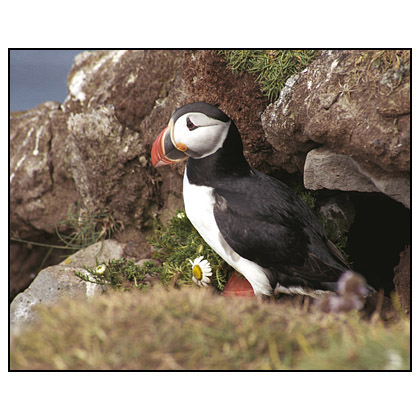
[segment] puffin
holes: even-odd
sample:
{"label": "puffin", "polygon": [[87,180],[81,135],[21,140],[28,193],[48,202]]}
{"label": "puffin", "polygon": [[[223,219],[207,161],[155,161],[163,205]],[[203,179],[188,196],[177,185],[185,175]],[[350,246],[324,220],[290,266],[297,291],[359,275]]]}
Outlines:
{"label": "puffin", "polygon": [[[183,181],[183,196],[186,215],[199,233],[212,249],[242,276],[243,281],[251,285],[253,294],[258,297],[271,296],[279,294],[297,294],[313,296],[337,291],[337,282],[341,274],[349,270],[348,264],[327,236],[314,213],[287,185],[278,179],[262,173],[251,167],[244,156],[241,136],[233,120],[216,106],[203,102],[194,102],[182,106],[175,110],[168,124],[159,134],[153,144],[151,154],[152,163],[155,168],[176,163],[187,159]],[[230,278],[225,289],[229,286]]]}

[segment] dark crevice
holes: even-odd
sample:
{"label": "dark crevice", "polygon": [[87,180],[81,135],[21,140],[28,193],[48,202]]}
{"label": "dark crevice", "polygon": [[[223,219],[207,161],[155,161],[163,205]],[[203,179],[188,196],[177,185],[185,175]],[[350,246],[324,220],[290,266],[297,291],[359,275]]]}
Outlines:
{"label": "dark crevice", "polygon": [[355,208],[355,219],[348,233],[347,251],[353,264],[353,269],[363,274],[371,285],[378,290],[383,289],[388,296],[394,289],[393,279],[394,275],[394,267],[398,265],[401,251],[411,242],[411,211],[399,203],[379,193],[351,193],[351,199]]}

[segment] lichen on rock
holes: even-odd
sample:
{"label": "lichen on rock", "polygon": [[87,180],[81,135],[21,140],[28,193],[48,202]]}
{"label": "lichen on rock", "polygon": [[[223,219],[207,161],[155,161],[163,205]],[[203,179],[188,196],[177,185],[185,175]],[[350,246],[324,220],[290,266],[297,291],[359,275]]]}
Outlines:
{"label": "lichen on rock", "polygon": [[[261,118],[267,139],[282,156],[279,163],[288,173],[303,172],[308,152],[321,146],[330,152],[347,156],[359,165],[364,167],[364,176],[377,186],[379,191],[388,194],[387,189],[378,187],[382,180],[397,178],[403,183],[404,197],[400,197],[399,201],[409,207],[410,171],[410,50],[364,50],[336,51],[321,51],[316,60],[297,76],[293,77],[293,88],[287,87],[285,94],[281,94],[279,100],[268,106]],[[359,191],[358,187],[354,184],[354,190]],[[322,187],[329,188],[328,184]]]}

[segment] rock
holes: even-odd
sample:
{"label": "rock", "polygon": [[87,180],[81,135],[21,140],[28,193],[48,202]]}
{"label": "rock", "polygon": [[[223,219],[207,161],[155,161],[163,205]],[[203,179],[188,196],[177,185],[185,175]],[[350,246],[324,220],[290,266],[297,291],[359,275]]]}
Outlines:
{"label": "rock", "polygon": [[58,302],[61,297],[71,297],[77,299],[83,298],[84,299],[89,298],[103,291],[102,286],[96,284],[83,281],[74,274],[77,271],[85,271],[80,268],[68,267],[59,265],[49,267],[41,271],[28,288],[23,292],[17,295],[10,306],[10,318],[12,333],[19,332],[21,327],[37,318],[34,309],[35,305],[51,305]]}
{"label": "rock", "polygon": [[[58,244],[55,228],[60,221],[66,218],[68,210],[78,199],[78,192],[71,175],[69,159],[69,151],[66,142],[67,131],[66,116],[59,103],[47,102],[31,110],[22,112],[11,112],[10,117],[10,196],[10,225],[11,237],[44,244]],[[12,242],[10,249],[10,299],[12,299],[32,281],[39,270],[42,262],[48,265],[57,264],[63,257],[64,251],[34,246],[20,242]]]}
{"label": "rock", "polygon": [[[112,217],[116,224],[124,227],[124,239],[136,239],[140,250],[145,248],[144,231],[150,229],[159,211],[172,214],[183,205],[181,193],[182,177],[175,171],[157,171],[151,167],[149,156],[152,142],[184,96],[180,74],[182,63],[182,51],[107,51],[85,52],[76,57],[68,78],[69,94],[64,103],[47,102],[32,110],[10,114],[10,206],[13,210],[10,221],[12,236],[20,239],[47,244],[60,244],[54,230],[60,229],[61,233],[70,233],[78,227],[65,225],[70,210],[74,213],[78,205],[82,216],[101,214],[109,215],[108,222],[104,219],[104,228]],[[36,274],[48,248],[35,248],[36,258],[28,260],[28,245],[14,242],[11,257],[11,298],[27,286]],[[47,263],[57,263],[57,255],[64,255],[61,249]],[[137,258],[148,257],[147,253],[141,251]]]}
{"label": "rock", "polygon": [[347,193],[339,193],[333,196],[323,199],[318,200],[319,209],[319,213],[324,216],[327,220],[334,221],[339,221],[339,222],[346,233],[350,228],[354,221],[355,217],[355,209],[353,204],[350,198]]}
{"label": "rock", "polygon": [[373,183],[368,179],[357,171],[353,160],[347,155],[335,153],[330,150],[325,148],[311,150],[307,155],[304,170],[304,185],[306,189],[316,190],[324,188],[332,190],[355,191],[366,192],[377,191]]}
{"label": "rock", "polygon": [[358,163],[349,156],[333,152],[327,148],[323,148],[311,150],[307,155],[304,168],[304,184],[306,189],[316,190],[324,188],[331,190],[353,191],[366,192],[380,192],[400,202],[410,209],[410,179],[409,175],[402,175],[392,174],[377,167],[375,171],[371,171],[367,165],[363,165]]}
{"label": "rock", "polygon": [[400,260],[399,264],[395,267],[394,272],[394,282],[397,295],[398,294],[402,308],[406,313],[410,313],[411,303],[411,248],[409,245],[400,255]]}
{"label": "rock", "polygon": [[[259,116],[268,104],[253,76],[246,74],[234,74],[227,68],[223,57],[212,51],[146,50],[86,51],[76,57],[68,78],[69,93],[63,104],[49,102],[27,112],[11,113],[11,166],[10,185],[11,207],[15,210],[11,215],[11,228],[14,237],[46,244],[60,244],[55,234],[56,226],[62,233],[71,234],[78,226],[65,225],[70,210],[74,213],[78,207],[82,217],[103,214],[111,216],[116,224],[125,228],[116,237],[125,242],[132,242],[129,252],[133,258],[148,258],[144,239],[158,214],[164,223],[179,209],[183,209],[182,190],[183,163],[156,171],[150,164],[150,151],[153,142],[176,108],[188,102],[205,100],[219,105],[236,120],[244,136],[246,154],[253,164],[260,169],[274,170],[276,158],[272,153],[272,146],[264,140],[264,134]],[[30,283],[48,249],[36,248],[34,262],[28,265],[27,246],[15,242],[11,263],[11,298]],[[57,263],[55,252],[47,263]]]}
{"label": "rock", "polygon": [[47,102],[30,111],[18,112],[12,112],[10,118],[10,205],[13,210],[10,215],[11,231],[15,233],[20,237],[25,237],[33,231],[42,231],[54,234],[57,223],[64,218],[69,206],[77,200],[78,195],[70,170],[69,152],[66,142],[67,131],[66,122],[66,116],[59,103],[54,102]]}
{"label": "rock", "polygon": [[166,196],[162,197],[157,172],[150,166],[150,148],[159,131],[166,125],[175,105],[183,94],[173,86],[180,83],[178,75],[182,60],[182,54],[178,51],[129,51],[120,50],[84,53],[76,59],[68,78],[69,94],[62,106],[68,115],[67,123],[71,153],[71,170],[83,202],[83,206],[88,212],[93,213],[105,209],[126,227],[135,225],[136,229],[150,227],[161,203],[167,200]]}
{"label": "rock", "polygon": [[[48,102],[30,111],[11,113],[10,126],[11,147],[10,204],[12,210],[10,224],[13,236],[29,241],[58,244],[55,229],[66,234],[82,229],[76,222],[71,226],[63,223],[76,208],[80,208],[80,217],[102,215],[99,229],[106,230],[112,225],[123,228],[113,236],[126,245],[122,254],[136,260],[150,258],[150,249],[144,240],[156,217],[165,222],[182,206],[182,175],[184,164],[154,169],[150,162],[150,151],[153,142],[176,108],[188,102],[203,100],[219,106],[235,120],[243,136],[245,154],[253,166],[266,173],[303,172],[306,156],[309,151],[305,180],[307,187],[349,189],[348,181],[340,183],[330,175],[337,169],[340,178],[351,179],[357,191],[370,188],[388,195],[408,206],[410,139],[409,61],[404,52],[326,51],[305,71],[289,79],[277,102],[268,106],[254,77],[248,74],[235,74],[227,68],[223,57],[214,51],[147,50],[104,50],[78,54],[68,77],[69,94],[63,104]],[[11,251],[11,297],[29,284],[36,274],[47,248],[39,248],[14,242]],[[345,156],[346,165],[336,161],[327,177],[318,165],[322,150],[331,157]],[[47,264],[54,264],[59,254],[53,254]]]}
{"label": "rock", "polygon": [[[333,153],[347,157],[336,157],[334,176],[328,180],[328,185],[344,188],[347,180],[353,183],[352,188],[362,188],[358,191],[378,190],[408,205],[407,188],[410,170],[410,51],[356,51],[320,51],[319,57],[304,71],[290,79],[276,102],[269,105],[262,115],[262,124],[268,140],[282,156],[278,164],[290,173],[303,172],[306,155],[323,144],[324,153]],[[305,182],[309,185],[318,181],[307,174]],[[403,195],[397,196],[398,186],[403,186]],[[327,183],[328,171],[324,177],[320,187]],[[384,186],[392,183],[391,192]],[[343,163],[343,172],[338,171]]]}
{"label": "rock", "polygon": [[[42,262],[44,267],[58,264],[63,260],[63,256],[67,253],[61,249],[55,250],[51,248],[33,246],[15,242],[11,242],[10,246],[9,263],[9,302],[11,302],[16,295],[25,289],[36,276],[40,270]],[[53,243],[57,239],[50,235],[40,233],[38,237],[32,236],[31,239],[41,243]]]}
{"label": "rock", "polygon": [[60,265],[64,265],[70,267],[91,267],[95,266],[99,263],[106,262],[112,259],[118,259],[123,257],[124,253],[125,245],[115,240],[111,239],[109,240],[101,241],[77,252],[70,256],[60,263]]}
{"label": "rock", "polygon": [[253,167],[264,172],[272,172],[278,169],[278,162],[280,155],[265,138],[264,132],[260,117],[268,104],[268,99],[262,93],[259,85],[256,81],[254,76],[247,73],[234,73],[227,66],[225,59],[215,51],[205,50],[184,52],[183,73],[187,95],[183,103],[198,101],[206,101],[219,107],[230,116],[237,126],[241,134],[244,146],[244,153],[247,159]]}
{"label": "rock", "polygon": [[63,296],[78,299],[86,299],[102,293],[105,289],[100,285],[83,281],[74,274],[78,271],[88,273],[83,267],[92,267],[96,266],[97,262],[106,262],[111,259],[123,258],[124,245],[114,240],[106,240],[79,251],[73,255],[67,258],[59,265],[49,267],[41,271],[27,289],[23,292],[17,295],[11,304],[10,309],[10,319],[12,330],[17,333],[22,326],[34,320],[36,316],[35,305],[51,305],[58,302]]}

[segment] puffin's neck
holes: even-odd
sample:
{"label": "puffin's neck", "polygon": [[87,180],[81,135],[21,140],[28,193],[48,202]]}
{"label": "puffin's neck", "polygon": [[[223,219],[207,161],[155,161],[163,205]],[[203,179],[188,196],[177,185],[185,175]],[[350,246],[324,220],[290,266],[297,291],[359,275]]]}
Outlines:
{"label": "puffin's neck", "polygon": [[222,182],[228,178],[235,178],[247,176],[251,169],[243,154],[243,148],[240,133],[235,125],[232,121],[227,136],[221,148],[211,155],[200,159],[189,158],[186,167],[187,175],[189,182],[197,185],[216,186],[218,182]]}

